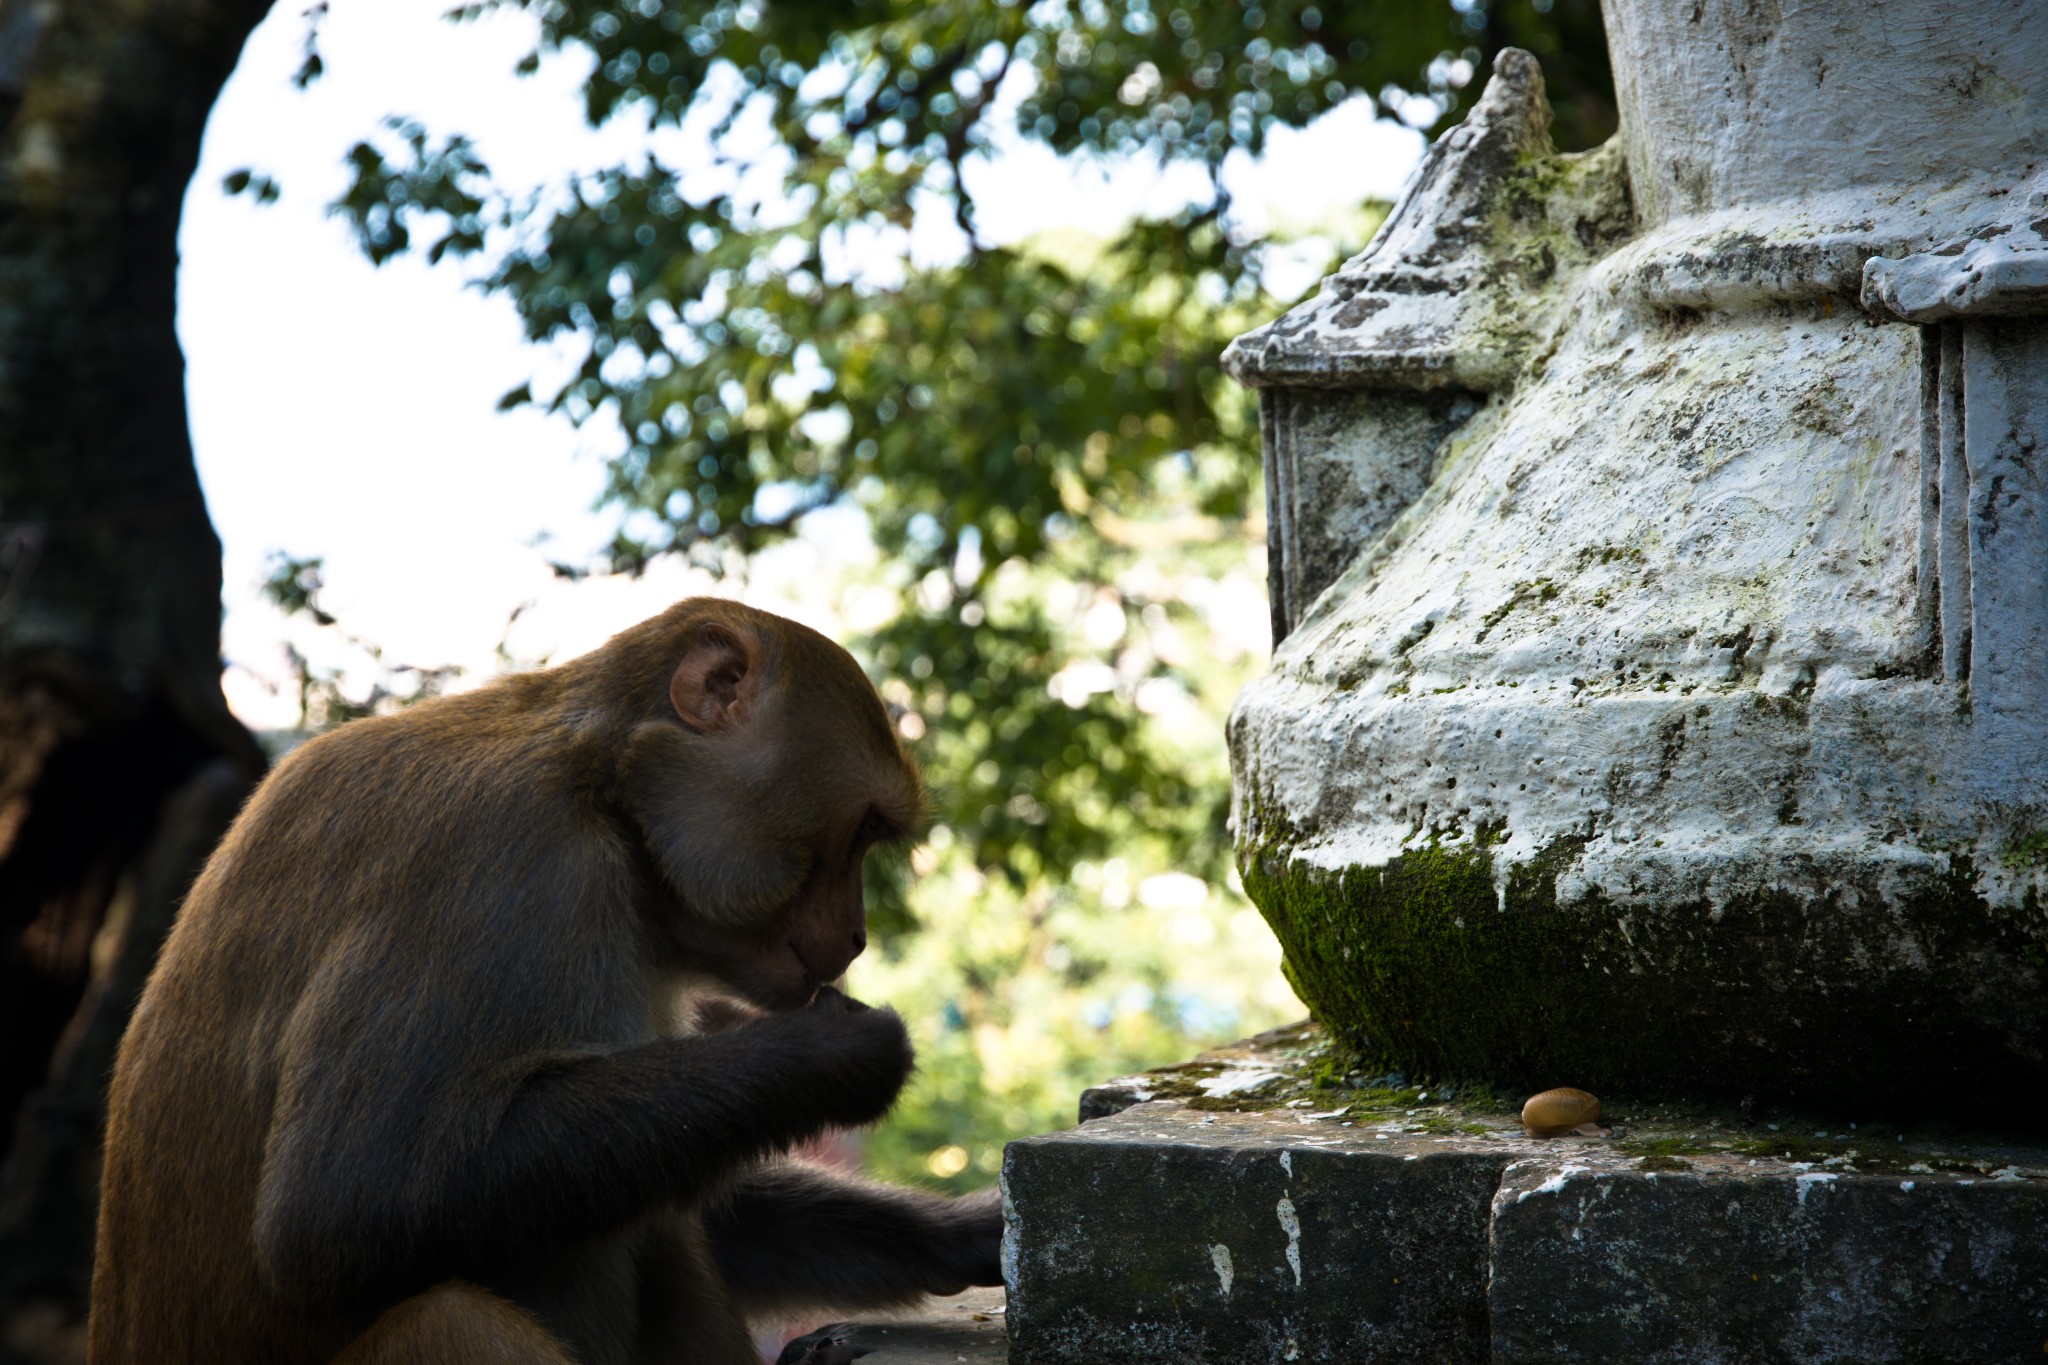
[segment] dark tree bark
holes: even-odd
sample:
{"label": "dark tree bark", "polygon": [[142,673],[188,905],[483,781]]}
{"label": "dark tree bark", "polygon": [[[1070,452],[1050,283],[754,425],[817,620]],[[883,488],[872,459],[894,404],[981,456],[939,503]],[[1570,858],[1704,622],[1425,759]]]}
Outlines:
{"label": "dark tree bark", "polygon": [[0,1173],[0,1327],[31,1303],[82,1311],[89,1268],[103,1082],[134,997],[185,887],[263,765],[258,747],[227,710],[219,687],[220,549],[201,496],[187,430],[182,356],[174,332],[177,225],[210,106],[270,0],[0,0],[0,1115],[9,1139]]}

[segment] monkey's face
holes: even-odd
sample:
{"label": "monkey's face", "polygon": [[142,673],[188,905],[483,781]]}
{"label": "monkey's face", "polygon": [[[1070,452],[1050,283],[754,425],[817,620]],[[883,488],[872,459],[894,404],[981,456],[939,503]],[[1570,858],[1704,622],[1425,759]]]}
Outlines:
{"label": "monkey's face", "polygon": [[676,944],[698,969],[706,971],[749,1003],[771,1011],[799,1007],[812,999],[819,987],[839,980],[867,942],[862,883],[864,856],[878,835],[865,819],[852,836],[829,839],[796,894],[784,905],[762,912],[713,916],[686,904],[673,918],[671,933]]}
{"label": "monkey's face", "polygon": [[674,899],[667,930],[692,967],[714,975],[750,1003],[773,1010],[799,1006],[841,975],[866,945],[862,861],[876,843],[905,839],[918,818],[923,793],[872,686],[845,650],[791,622],[754,612],[699,629],[689,640],[669,685],[671,713],[636,733],[624,767],[626,793]]}

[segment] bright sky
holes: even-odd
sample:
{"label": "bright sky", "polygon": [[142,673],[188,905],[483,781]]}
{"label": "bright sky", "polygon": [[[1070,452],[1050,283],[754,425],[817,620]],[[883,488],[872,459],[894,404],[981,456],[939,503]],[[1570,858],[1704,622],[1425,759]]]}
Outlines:
{"label": "bright sky", "polygon": [[[224,547],[229,702],[249,725],[270,729],[296,721],[296,703],[265,686],[284,677],[283,642],[314,652],[313,637],[263,602],[257,589],[273,551],[326,558],[326,604],[351,632],[384,645],[388,660],[491,671],[512,613],[524,606],[508,645],[522,659],[576,654],[707,582],[670,565],[633,581],[555,581],[546,560],[586,561],[609,540],[616,516],[594,509],[614,431],[523,411],[495,412],[498,397],[527,378],[559,372],[562,360],[526,343],[510,303],[465,286],[462,266],[430,268],[411,258],[371,268],[324,209],[345,185],[342,155],[392,112],[416,116],[437,132],[467,132],[505,184],[536,185],[622,158],[646,142],[642,129],[585,126],[576,92],[583,64],[565,56],[522,80],[512,67],[533,45],[532,19],[516,10],[458,27],[436,17],[447,5],[416,0],[334,0],[319,41],[328,73],[303,93],[291,85],[305,38],[301,3],[282,3],[254,34],[212,115],[182,225],[179,318],[198,467]],[[1420,153],[1422,138],[1353,101],[1300,133],[1276,135],[1266,157],[1229,168],[1235,202],[1249,227],[1299,230],[1342,219],[1364,199],[1392,197]],[[968,183],[987,228],[1005,241],[1060,227],[1107,232],[1136,213],[1182,202],[1186,191],[1146,168],[1078,169],[1029,144],[1009,147]],[[745,594],[829,627],[835,607],[806,592],[820,565],[860,558],[865,537],[856,517],[823,522],[809,543],[756,567]],[[222,176],[245,166],[277,176],[284,195],[269,207],[224,196]],[[1328,262],[1329,246],[1308,246],[1288,283],[1304,291]],[[670,135],[664,154],[693,159]]]}

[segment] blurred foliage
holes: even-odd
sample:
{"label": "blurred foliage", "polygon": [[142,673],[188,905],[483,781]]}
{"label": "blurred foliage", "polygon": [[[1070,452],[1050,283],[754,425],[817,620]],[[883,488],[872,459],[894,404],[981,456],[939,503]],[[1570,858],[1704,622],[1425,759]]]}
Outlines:
{"label": "blurred foliage", "polygon": [[[754,555],[825,507],[859,507],[882,555],[892,606],[853,645],[871,661],[933,781],[937,826],[922,888],[907,905],[878,877],[878,919],[899,931],[856,984],[905,1003],[926,1029],[922,1089],[875,1146],[886,1170],[983,1181],[1000,1137],[1067,1121],[1078,1083],[1186,1052],[1191,1044],[1267,1024],[1289,1003],[1231,881],[1220,717],[1257,658],[1223,639],[1218,592],[1251,572],[1261,537],[1256,412],[1217,364],[1227,340],[1287,306],[1262,287],[1267,247],[1234,219],[1222,170],[1232,153],[1257,154],[1271,133],[1362,96],[1419,125],[1452,116],[1504,43],[1542,56],[1566,148],[1600,140],[1615,122],[1597,0],[1154,2],[834,0],[485,0],[450,17],[522,7],[539,21],[529,71],[556,49],[587,52],[586,117],[643,121],[703,153],[685,168],[652,154],[533,194],[504,190],[468,140],[397,117],[351,152],[352,185],[335,207],[376,262],[407,251],[476,259],[484,286],[514,301],[533,340],[583,345],[581,368],[554,394],[504,397],[622,428],[608,494],[628,515],[608,563],[560,571],[635,570],[661,554]],[[1206,190],[1107,241],[1000,243],[984,231],[965,181],[1018,137],[1116,168],[1198,167]],[[952,244],[912,256],[912,229]]]}

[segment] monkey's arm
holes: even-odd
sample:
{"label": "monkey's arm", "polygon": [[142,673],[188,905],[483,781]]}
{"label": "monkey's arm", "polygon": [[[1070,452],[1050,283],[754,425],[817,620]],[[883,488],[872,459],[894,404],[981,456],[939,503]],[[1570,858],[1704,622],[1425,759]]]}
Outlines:
{"label": "monkey's arm", "polygon": [[851,1311],[907,1302],[925,1294],[952,1295],[970,1286],[1002,1284],[1000,1253],[1003,1224],[999,1195],[994,1189],[958,1199],[850,1179],[798,1163],[773,1163],[746,1174],[733,1191],[703,1211],[713,1254],[736,1301],[751,1316],[798,1308]]}
{"label": "monkey's arm", "polygon": [[[764,1017],[721,1034],[654,1041],[610,1050],[509,1058],[492,1068],[441,1073],[428,1056],[395,1057],[379,1072],[298,1088],[274,1127],[260,1186],[254,1233],[272,1283],[315,1298],[337,1299],[487,1270],[504,1257],[525,1260],[622,1226],[659,1202],[693,1200],[746,1164],[831,1126],[868,1123],[886,1111],[909,1071],[912,1056],[899,1019],[827,992],[806,1009]],[[418,1029],[411,1037],[432,1042],[432,1030]]]}

